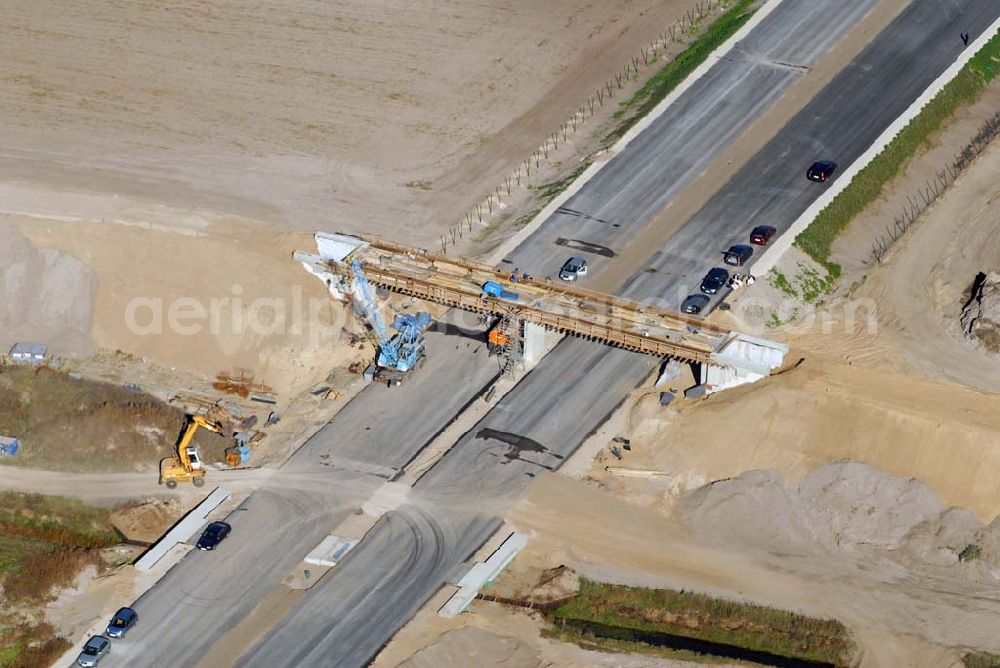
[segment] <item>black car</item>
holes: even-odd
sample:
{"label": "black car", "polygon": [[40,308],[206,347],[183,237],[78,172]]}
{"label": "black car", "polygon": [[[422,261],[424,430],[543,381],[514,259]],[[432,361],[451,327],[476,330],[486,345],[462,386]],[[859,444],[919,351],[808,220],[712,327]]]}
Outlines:
{"label": "black car", "polygon": [[700,294],[694,294],[689,296],[682,302],[681,307],[682,312],[689,314],[698,314],[707,306],[710,300],[706,295]]}
{"label": "black car", "polygon": [[231,530],[231,526],[225,522],[218,521],[210,524],[204,531],[202,535],[195,546],[200,550],[210,551],[215,549],[229,534]]}
{"label": "black car", "polygon": [[700,286],[701,291],[710,295],[715,294],[726,285],[729,279],[729,273],[726,269],[717,267],[710,270],[703,279]]}
{"label": "black car", "polygon": [[729,265],[734,266],[743,266],[753,254],[753,248],[745,244],[739,244],[731,247],[724,253],[724,262]]}
{"label": "black car", "polygon": [[776,228],[772,226],[761,225],[754,228],[751,233],[750,238],[751,243],[757,245],[766,245],[776,232]]}
{"label": "black car", "polygon": [[835,162],[827,160],[814,162],[807,172],[807,179],[817,182],[825,182],[833,173],[838,166]]}
{"label": "black car", "polygon": [[130,608],[122,608],[117,611],[108,625],[105,634],[111,638],[123,638],[128,631],[137,623],[138,617],[137,613]]}

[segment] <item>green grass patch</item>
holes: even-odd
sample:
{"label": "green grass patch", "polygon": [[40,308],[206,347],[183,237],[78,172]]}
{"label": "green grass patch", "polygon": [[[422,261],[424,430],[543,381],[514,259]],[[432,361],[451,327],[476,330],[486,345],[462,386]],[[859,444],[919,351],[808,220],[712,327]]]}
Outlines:
{"label": "green grass patch", "polygon": [[976,544],[969,544],[959,553],[959,560],[963,562],[973,561],[979,559],[982,555],[982,550],[980,546]]}
{"label": "green grass patch", "polygon": [[818,271],[799,262],[797,268],[796,281],[802,290],[802,297],[806,303],[812,303],[832,289],[836,279],[832,272],[822,277]]}
{"label": "green grass patch", "polygon": [[739,30],[753,15],[755,0],[737,0],[734,5],[708,26],[702,34],[694,39],[688,47],[675,58],[667,63],[627,100],[622,103],[614,116],[620,121],[609,134],[606,140],[609,145],[622,136],[641,118],[646,115],[700,65],[707,60],[708,56]]}
{"label": "green grass patch", "polygon": [[15,617],[4,617],[0,622],[4,626],[0,632],[0,668],[36,668],[40,666],[49,666],[70,648],[71,644],[63,638],[54,635],[54,629],[48,623],[28,624],[17,621]]}
{"label": "green grass patch", "polygon": [[69,585],[84,566],[99,564],[98,549],[119,544],[120,539],[111,525],[108,510],[88,506],[76,500],[50,496],[1,492],[0,497],[0,571],[5,599],[8,603],[15,604],[43,601],[48,597],[53,587]]}
{"label": "green grass patch", "polygon": [[0,647],[0,666],[5,667],[12,665],[19,655],[20,654],[21,646],[16,644],[7,646]]}
{"label": "green grass patch", "polygon": [[840,266],[828,260],[833,241],[859,213],[880,197],[886,185],[901,172],[921,147],[929,146],[934,133],[963,105],[975,100],[988,83],[1000,72],[1000,34],[993,37],[924,108],[833,200],[796,239],[795,244],[817,262],[826,267],[833,280],[840,276]]}
{"label": "green grass patch", "polygon": [[8,537],[12,536],[70,548],[96,548],[117,544],[119,540],[110,523],[108,510],[87,505],[77,500],[68,498],[9,492],[0,492],[0,535]]}
{"label": "green grass patch", "polygon": [[1000,655],[984,652],[973,652],[964,656],[962,660],[962,665],[966,668],[1000,668]]}
{"label": "green grass patch", "polygon": [[797,298],[798,294],[785,275],[775,268],[771,268],[771,272],[770,281],[773,286],[793,298]]}
{"label": "green grass patch", "polygon": [[564,627],[554,626],[548,629],[543,629],[542,636],[573,643],[584,649],[612,653],[639,653],[666,658],[678,661],[715,665],[721,664],[732,665],[733,661],[727,658],[714,656],[691,651],[661,647],[639,642],[622,640],[591,635],[571,627]]}
{"label": "green grass patch", "polygon": [[[543,202],[542,207],[563,191],[585,171],[589,166],[590,162],[584,162],[579,165],[570,173],[564,177],[544,184],[536,187],[531,188],[538,192],[538,196]],[[529,222],[530,218],[525,223]]]}
{"label": "green grass patch", "polygon": [[729,601],[695,593],[607,584],[581,578],[579,594],[551,614],[557,622],[589,622],[628,631],[666,634],[727,645],[786,657],[847,665],[854,653],[854,645],[846,628],[838,621],[812,618],[786,611],[744,603]]}

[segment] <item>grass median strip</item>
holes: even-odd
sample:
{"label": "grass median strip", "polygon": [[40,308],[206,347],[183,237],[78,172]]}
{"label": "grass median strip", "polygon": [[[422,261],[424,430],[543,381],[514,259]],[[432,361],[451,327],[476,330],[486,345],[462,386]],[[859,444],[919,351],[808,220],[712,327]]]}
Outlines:
{"label": "grass median strip", "polygon": [[[754,15],[756,0],[736,0],[734,5],[727,10],[690,43],[685,50],[668,62],[628,99],[623,102],[614,116],[615,122],[601,142],[604,147],[612,145],[640,120],[647,115],[717,49],[738,31]],[[536,187],[542,207],[567,188],[590,164],[588,159],[568,176]],[[524,225],[529,219],[518,223],[518,227]]]}
{"label": "grass median strip", "polygon": [[590,636],[621,643],[631,643],[633,651],[648,647],[673,647],[698,653],[757,661],[774,665],[789,665],[789,661],[812,665],[848,665],[854,656],[855,647],[846,628],[838,621],[811,618],[791,612],[715,598],[701,594],[663,589],[652,589],[602,583],[582,578],[578,596],[550,613],[557,630],[563,629],[570,640],[577,636]]}
{"label": "grass median strip", "polygon": [[858,214],[880,197],[886,185],[901,172],[921,147],[929,146],[933,136],[961,106],[975,100],[983,90],[1000,72],[1000,33],[985,44],[962,69],[957,76],[938,93],[865,168],[860,171],[852,180],[795,240],[795,244],[814,260],[825,267],[833,280],[840,276],[840,266],[830,261],[829,256],[833,242]]}
{"label": "grass median strip", "polygon": [[753,15],[756,0],[739,0],[716,20],[683,51],[677,57],[670,61],[654,75],[630,98],[623,102],[614,117],[621,120],[607,137],[608,145],[622,136],[643,117],[647,115],[717,49],[738,31]]}

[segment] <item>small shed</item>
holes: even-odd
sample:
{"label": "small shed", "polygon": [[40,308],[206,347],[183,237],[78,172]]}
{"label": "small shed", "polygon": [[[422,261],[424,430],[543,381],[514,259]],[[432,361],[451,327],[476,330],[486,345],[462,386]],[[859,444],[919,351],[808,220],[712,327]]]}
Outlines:
{"label": "small shed", "polygon": [[41,364],[45,362],[47,351],[47,345],[36,343],[15,343],[10,350],[9,357],[15,362],[20,363]]}
{"label": "small shed", "polygon": [[13,437],[0,436],[0,456],[12,456],[16,454],[20,446],[19,440]]}

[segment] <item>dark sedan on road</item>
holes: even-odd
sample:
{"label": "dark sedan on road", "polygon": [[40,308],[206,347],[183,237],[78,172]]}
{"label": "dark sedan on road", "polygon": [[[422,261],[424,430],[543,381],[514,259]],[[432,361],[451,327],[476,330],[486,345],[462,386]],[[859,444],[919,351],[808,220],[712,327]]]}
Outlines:
{"label": "dark sedan on road", "polygon": [[734,266],[743,266],[750,258],[753,254],[753,247],[743,244],[739,244],[730,247],[724,254],[724,262],[729,265]]}
{"label": "dark sedan on road", "polygon": [[715,294],[726,285],[729,279],[729,272],[723,268],[716,267],[710,270],[703,279],[700,286],[701,291],[710,295]]}
{"label": "dark sedan on road", "polygon": [[750,242],[753,244],[762,246],[767,244],[776,232],[776,228],[770,226],[762,225],[754,228],[751,233],[750,238]]}
{"label": "dark sedan on road", "polygon": [[682,303],[681,308],[682,312],[689,314],[699,314],[708,304],[710,300],[706,295],[700,294],[689,295]]}
{"label": "dark sedan on road", "polygon": [[807,172],[807,178],[812,181],[819,182],[825,182],[833,173],[838,166],[835,162],[828,160],[814,162]]}
{"label": "dark sedan on road", "polygon": [[137,613],[130,608],[122,608],[117,611],[108,625],[106,631],[106,635],[111,638],[123,638],[128,631],[137,623],[138,617]]}
{"label": "dark sedan on road", "polygon": [[205,529],[196,546],[198,550],[209,551],[213,550],[231,533],[231,526],[225,522],[218,521],[212,523]]}

